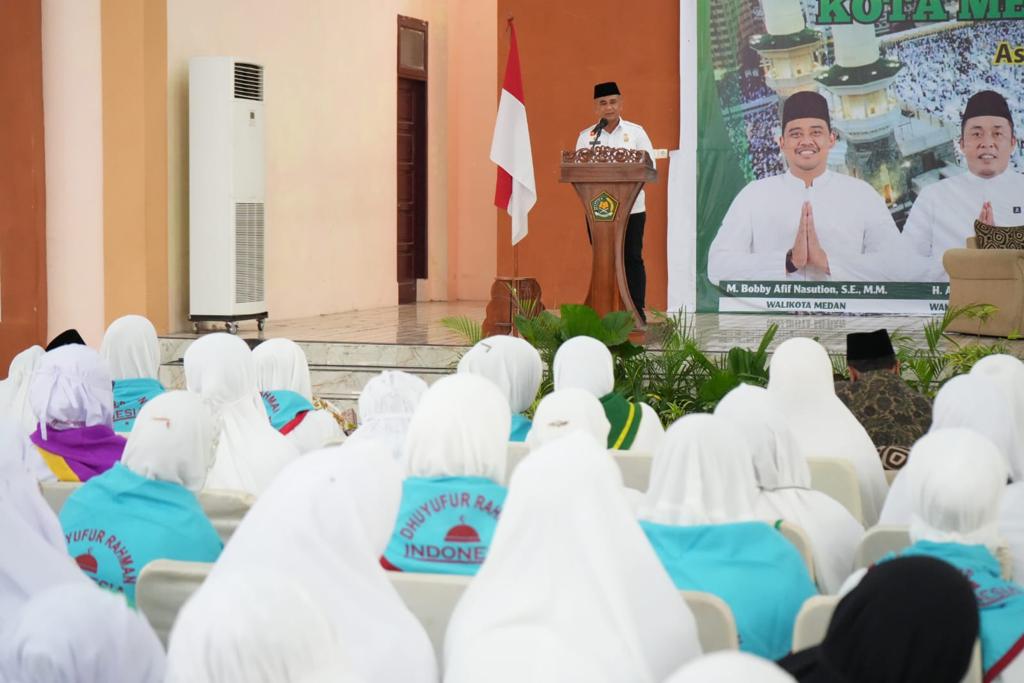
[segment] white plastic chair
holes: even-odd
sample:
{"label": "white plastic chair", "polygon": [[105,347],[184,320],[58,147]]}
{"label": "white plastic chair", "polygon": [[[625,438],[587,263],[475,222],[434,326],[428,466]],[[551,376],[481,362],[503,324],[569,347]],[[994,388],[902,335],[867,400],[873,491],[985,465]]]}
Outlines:
{"label": "white plastic chair", "polygon": [[429,636],[439,662],[443,662],[444,652],[444,639],[448,624],[455,607],[472,578],[468,576],[394,572],[388,572],[388,577],[406,605],[423,626]]}
{"label": "white plastic chair", "polygon": [[209,563],[189,562],[161,559],[148,563],[139,575],[136,588],[136,602],[139,609],[147,619],[162,642],[166,647],[171,629],[182,606],[200,586],[209,573],[213,565]]}
{"label": "white plastic chair", "polygon": [[856,519],[863,524],[863,513],[859,482],[855,468],[849,461],[838,458],[824,458],[808,457],[807,462],[810,470],[812,482],[812,488],[822,492],[841,503],[852,515]]}
{"label": "white plastic chair", "polygon": [[51,481],[51,482],[41,482],[42,495],[55,514],[59,515],[62,508],[67,499],[77,488],[81,486],[81,482],[71,482]]}
{"label": "white plastic chair", "polygon": [[[798,614],[794,625],[793,642],[793,652],[816,646],[823,641],[834,611],[841,598],[837,596],[814,596],[805,601]],[[983,677],[980,643],[976,640],[974,646],[970,663],[962,683],[982,683]]]}
{"label": "white plastic chair", "polygon": [[911,545],[908,526],[881,525],[870,528],[863,536],[855,552],[854,565],[857,569],[868,567],[874,564],[887,554],[901,551]]}
{"label": "white plastic chair", "polygon": [[804,561],[811,579],[816,583],[816,577],[812,546],[811,542],[805,531],[797,525],[783,520],[779,526],[779,530],[786,539],[796,547]]}
{"label": "white plastic chair", "polygon": [[245,515],[255,501],[255,496],[244,491],[208,489],[198,492],[197,497],[201,506],[217,532],[223,543],[227,543]]}
{"label": "white plastic chair", "polygon": [[679,591],[694,616],[702,649],[705,654],[720,650],[737,650],[739,646],[738,632],[734,616],[728,604],[717,596],[710,593],[694,591]]}
{"label": "white plastic chair", "polygon": [[609,451],[621,471],[624,486],[643,492],[648,491],[653,458],[651,454],[638,451]]}

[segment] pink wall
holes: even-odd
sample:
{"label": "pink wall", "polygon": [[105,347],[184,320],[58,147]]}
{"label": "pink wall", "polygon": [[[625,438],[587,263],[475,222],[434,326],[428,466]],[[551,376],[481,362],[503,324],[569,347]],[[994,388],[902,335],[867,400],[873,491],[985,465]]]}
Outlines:
{"label": "pink wall", "polygon": [[104,291],[103,176],[100,0],[42,0],[43,78],[46,176],[46,225],[48,338],[69,327],[77,327],[88,343],[99,346],[104,330]]}

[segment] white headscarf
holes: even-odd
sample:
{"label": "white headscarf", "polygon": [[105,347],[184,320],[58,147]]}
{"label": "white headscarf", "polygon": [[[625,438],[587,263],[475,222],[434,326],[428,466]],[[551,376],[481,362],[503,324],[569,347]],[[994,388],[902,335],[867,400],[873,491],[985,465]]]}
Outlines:
{"label": "white headscarf", "polygon": [[37,473],[39,467],[43,466],[38,451],[14,421],[0,418],[0,499],[27,524],[29,528],[50,544],[55,549],[63,553],[67,552],[64,534],[59,522],[40,492]]}
{"label": "white headscarf", "polygon": [[254,365],[252,355],[244,341],[230,334],[217,333],[202,337],[189,346],[184,357],[185,376],[188,390],[199,394],[214,415],[217,443],[214,463],[205,482],[208,488],[243,490],[259,496],[284,466],[298,457],[298,451],[270,425],[256,386]]}
{"label": "white headscarf", "polygon": [[522,413],[532,405],[541,383],[543,371],[543,363],[539,352],[526,340],[516,337],[504,335],[499,335],[486,338],[476,344],[463,356],[458,365],[458,372],[476,374],[493,382],[504,394],[513,413]]}
{"label": "white headscarf", "polygon": [[401,461],[403,448],[408,427],[419,401],[428,389],[426,382],[417,376],[405,372],[387,370],[370,379],[361,391],[358,401],[359,427],[345,440],[347,445],[363,444],[367,441],[378,440],[385,444],[396,461]]}
{"label": "white headscarf", "polygon": [[670,677],[664,683],[796,683],[796,679],[772,662],[744,652],[736,651],[720,651],[701,657],[686,665]]}
{"label": "white headscarf", "polygon": [[527,437],[527,445],[533,449],[559,438],[573,431],[581,430],[591,435],[599,443],[606,445],[610,426],[600,401],[587,391],[581,389],[571,388],[553,392],[542,399],[537,408],[533,420],[531,429]]}
{"label": "white headscarf", "polygon": [[354,683],[358,680],[351,673],[345,643],[318,600],[300,583],[288,575],[264,571],[256,566],[251,572],[234,574],[227,580],[212,579],[203,600],[188,602],[176,619],[168,647],[168,683]]}
{"label": "white headscarf", "polygon": [[[0,562],[0,634],[16,620],[16,612],[34,596],[52,587],[67,584],[83,584],[94,588],[93,584],[68,553],[68,548],[63,541],[63,532],[59,538],[54,538],[49,523],[42,527],[36,513],[41,511],[25,507],[25,501],[10,498],[5,494],[0,499],[0,548],[4,548],[3,558]],[[0,637],[0,646],[7,639]]]}
{"label": "white headscarf", "polygon": [[984,357],[973,366],[970,374],[983,376],[993,381],[1004,393],[1004,398],[1010,407],[1012,418],[1010,428],[1012,443],[1005,446],[998,443],[996,445],[1004,448],[1004,454],[1008,461],[1010,476],[1015,481],[1024,481],[1024,363],[1015,357],[1003,354]]}
{"label": "white headscarf", "polygon": [[507,401],[494,384],[478,376],[470,374],[457,374],[442,378],[433,384],[422,398],[409,425],[404,448],[407,475],[416,477],[467,476],[484,477],[496,482],[505,481],[508,436],[510,432],[511,415]]}
{"label": "white headscarf", "polygon": [[213,418],[199,395],[184,391],[171,391],[160,395],[145,404],[137,416],[134,429],[128,437],[121,462],[128,469],[146,478],[179,484],[194,492],[201,490],[214,460],[213,440],[214,432]]}
{"label": "white headscarf", "polygon": [[20,611],[15,626],[5,632],[0,642],[0,669],[9,681],[21,683],[164,683],[165,655],[159,640],[144,617],[128,606],[122,597],[99,588],[88,581],[53,587],[33,597]]}
{"label": "white headscarf", "polygon": [[809,338],[794,338],[781,343],[771,359],[768,391],[776,405],[784,415],[805,457],[830,457],[847,459],[857,470],[865,522],[870,526],[876,522],[888,489],[880,458],[871,438],[856,418],[835,394],[831,363],[824,347]]}
{"label": "white headscarf", "polygon": [[543,681],[655,683],[701,652],[694,619],[635,520],[623,496],[617,468],[604,454],[604,447],[582,432],[575,432],[531,452],[513,474],[507,499],[486,559],[454,611],[445,638],[446,683]]}
{"label": "white headscarf", "polygon": [[577,336],[568,340],[561,345],[555,355],[552,366],[555,391],[567,388],[579,388],[587,391],[597,398],[601,398],[614,391],[614,363],[611,353],[605,344],[595,338],[584,336]]}
{"label": "white headscarf", "polygon": [[354,671],[365,681],[376,683],[434,683],[438,680],[433,650],[425,631],[400,598],[378,561],[391,537],[401,497],[401,474],[397,465],[376,445],[368,444],[362,448],[327,449],[308,454],[285,469],[244,518],[204,584],[185,608],[208,614],[216,586],[252,572],[254,567],[290,576],[316,598],[344,642]]}
{"label": "white headscarf", "polygon": [[28,433],[33,432],[38,424],[29,401],[28,396],[32,373],[45,352],[42,347],[36,345],[28,348],[15,356],[10,363],[8,374],[5,380],[0,381],[0,416],[6,416],[19,421],[24,431]]}
{"label": "white headscarf", "polygon": [[106,331],[100,347],[100,353],[109,366],[113,380],[145,378],[158,378],[160,356],[156,329],[147,318],[137,315],[126,315],[112,322]]}
{"label": "white headscarf", "polygon": [[262,342],[253,349],[252,354],[255,364],[258,389],[264,391],[287,390],[299,394],[308,400],[312,401],[311,381],[307,358],[300,346],[290,339],[278,338]]}
{"label": "white headscarf", "polygon": [[[933,418],[929,432],[958,428],[969,429],[983,436],[995,445],[1009,467],[1005,454],[1012,447],[1015,429],[1012,407],[999,387],[990,377],[974,373],[954,377],[944,384],[937,394],[933,403]],[[910,523],[913,506],[913,500],[910,472],[915,466],[914,461],[908,459],[908,463],[899,473],[894,481],[879,520],[882,525],[906,525]]]}
{"label": "white headscarf", "polygon": [[73,344],[59,347],[46,353],[39,361],[34,372],[29,392],[29,399],[34,413],[40,423],[41,435],[46,439],[47,427],[59,430],[63,429],[101,425],[112,427],[113,401],[112,381],[107,365],[96,351],[83,345]]}
{"label": "white headscarf", "polygon": [[755,519],[755,505],[758,493],[749,447],[728,420],[708,414],[692,414],[683,417],[670,426],[654,457],[648,491],[639,511],[640,518],[659,524],[679,526],[730,523]]}
{"label": "white headscarf", "polygon": [[931,431],[916,442],[911,451],[913,468],[906,470],[910,482],[913,511],[911,515],[910,530],[912,541],[924,540],[988,546],[993,552],[1001,543],[998,531],[1000,507],[1007,477],[1005,462],[998,450],[987,438],[969,429],[954,428]]}
{"label": "white headscarf", "polygon": [[826,593],[836,593],[853,569],[855,551],[864,533],[863,527],[841,504],[824,493],[812,489],[810,471],[786,422],[765,389],[742,384],[729,393],[717,406],[714,414],[729,420],[744,435],[753,454],[754,470],[761,489],[755,509],[759,517],[771,522],[781,519],[796,525],[805,531],[811,540],[817,578],[820,586]]}

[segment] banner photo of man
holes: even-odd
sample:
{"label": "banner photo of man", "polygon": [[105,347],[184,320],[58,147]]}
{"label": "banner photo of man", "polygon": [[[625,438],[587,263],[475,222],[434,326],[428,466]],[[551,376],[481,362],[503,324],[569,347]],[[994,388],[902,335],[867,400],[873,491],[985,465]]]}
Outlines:
{"label": "banner photo of man", "polygon": [[851,15],[849,4],[836,0],[725,0],[699,4],[697,16],[697,309],[701,311],[899,313],[924,314],[942,312],[947,307],[949,277],[942,264],[945,250],[965,248],[977,221],[989,226],[1024,226],[1024,168],[1015,122],[1024,92],[1024,71],[1014,62],[1018,47],[1024,63],[1024,22],[993,21],[967,15],[971,3],[910,3],[894,11],[892,3],[861,3]]}

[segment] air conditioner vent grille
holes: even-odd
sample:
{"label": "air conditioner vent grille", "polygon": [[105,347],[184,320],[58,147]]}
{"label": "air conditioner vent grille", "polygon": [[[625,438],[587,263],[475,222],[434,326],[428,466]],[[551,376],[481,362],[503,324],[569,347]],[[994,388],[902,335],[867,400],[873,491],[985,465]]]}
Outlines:
{"label": "air conditioner vent grille", "polygon": [[263,67],[255,64],[236,62],[234,66],[234,97],[240,99],[263,101]]}
{"label": "air conditioner vent grille", "polygon": [[235,304],[257,303],[264,300],[264,203],[236,203],[235,208]]}

